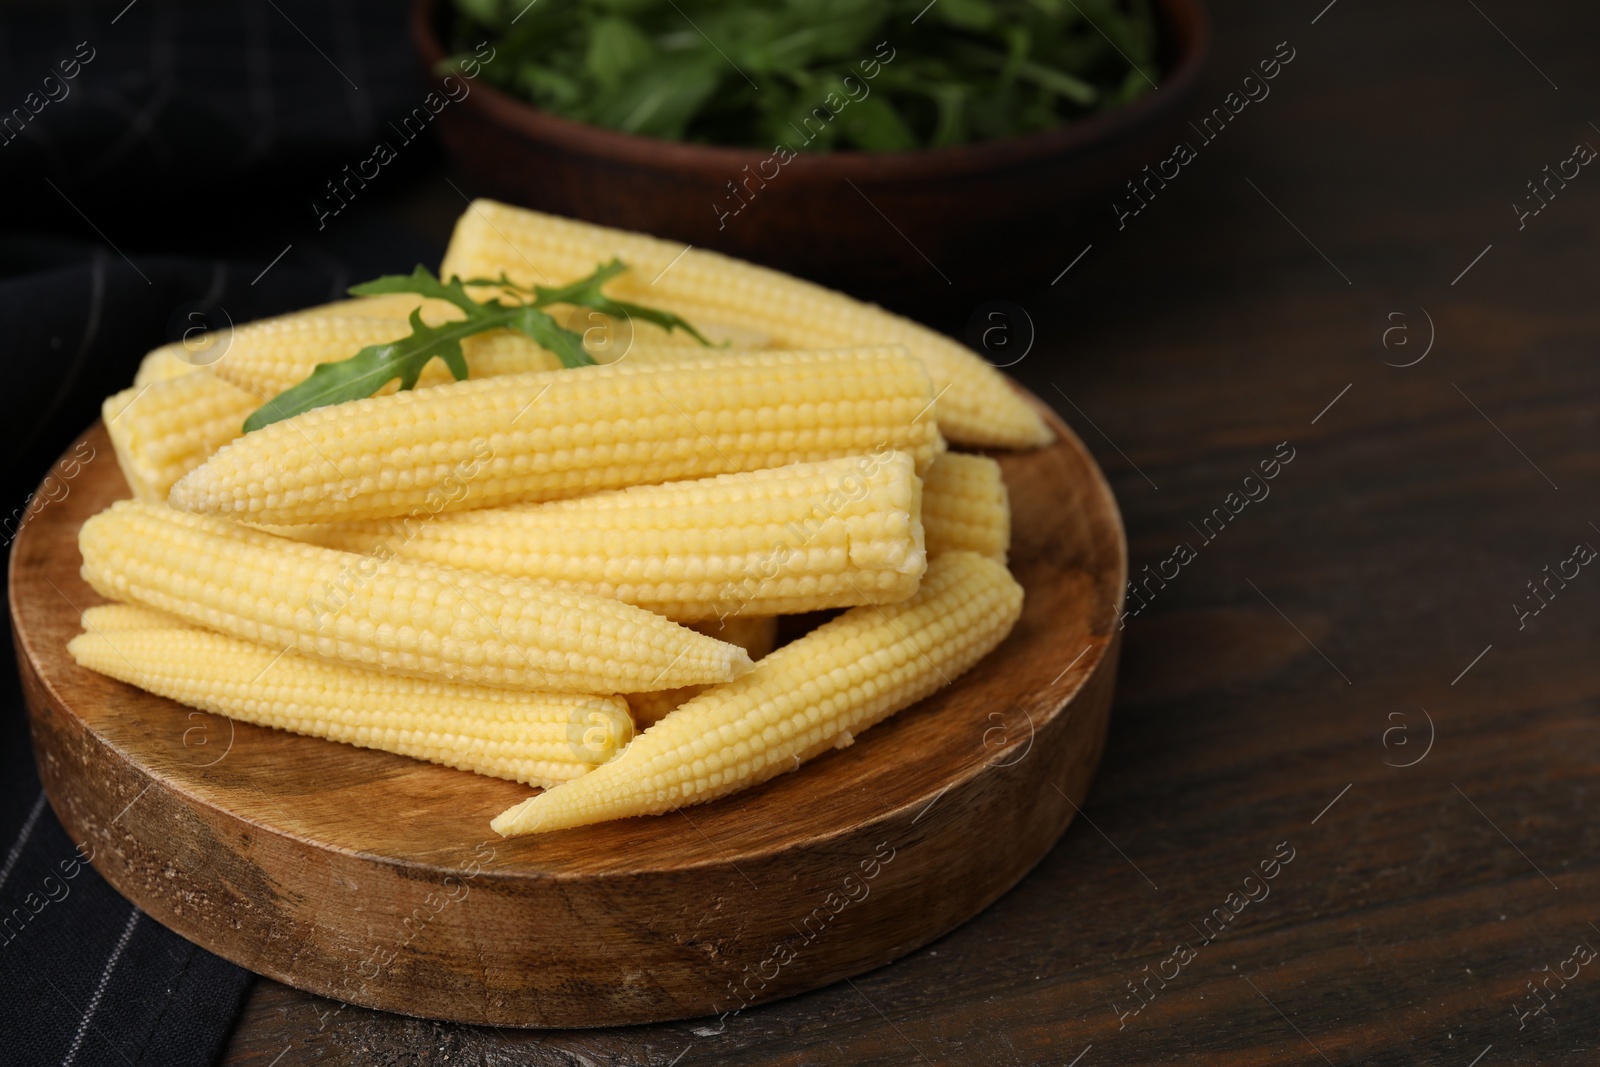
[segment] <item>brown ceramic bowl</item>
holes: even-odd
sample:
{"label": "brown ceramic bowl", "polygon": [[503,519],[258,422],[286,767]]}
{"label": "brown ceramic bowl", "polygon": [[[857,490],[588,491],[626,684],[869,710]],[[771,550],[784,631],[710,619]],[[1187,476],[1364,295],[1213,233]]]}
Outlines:
{"label": "brown ceramic bowl", "polygon": [[[1160,89],[1132,105],[1037,134],[941,148],[889,153],[801,153],[763,187],[751,180],[747,205],[736,215],[720,214],[738,206],[727,186],[759,171],[771,151],[668,142],[579,123],[547,114],[479,80],[464,99],[443,109],[436,122],[455,163],[485,195],[555,213],[668,237],[790,271],[827,285],[900,304],[950,289],[997,296],[1007,286],[1048,283],[1082,248],[1090,233],[1113,221],[1113,192],[1148,164],[1169,154],[1209,44],[1210,24],[1200,0],[1159,0],[1164,74]],[[439,31],[446,0],[416,0],[412,15],[412,35],[428,78],[445,54]]]}

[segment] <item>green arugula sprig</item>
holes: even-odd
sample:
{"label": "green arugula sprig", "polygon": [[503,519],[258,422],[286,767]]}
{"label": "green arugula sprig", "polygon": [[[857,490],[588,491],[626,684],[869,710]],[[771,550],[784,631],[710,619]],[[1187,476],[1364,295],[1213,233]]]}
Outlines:
{"label": "green arugula sprig", "polygon": [[[851,150],[893,152],[1024,135],[1123,106],[1152,92],[1163,76],[1161,5],[1151,0],[726,0],[574,0],[531,4],[526,0],[453,0],[440,6],[451,57],[440,64],[438,74],[473,75],[556,116],[669,141],[761,148],[781,168],[789,152]],[[750,164],[768,183],[777,171]]]}
{"label": "green arugula sprig", "polygon": [[590,275],[566,286],[558,287],[534,286],[530,288],[514,284],[504,272],[496,280],[476,279],[463,283],[469,286],[493,286],[521,295],[533,295],[532,306],[541,307],[559,304],[568,304],[589,308],[611,316],[643,319],[670,331],[675,328],[684,330],[707,347],[713,344],[687,321],[676,314],[632,303],[616,300],[604,294],[601,288],[607,281],[629,269],[619,258],[613,258]]}
{"label": "green arugula sprig", "polygon": [[[687,321],[672,313],[610,298],[601,291],[604,284],[628,268],[615,257],[588,276],[563,287],[519,286],[503,273],[498,279],[441,280],[420,264],[411,274],[386,276],[350,287],[351,295],[362,296],[409,293],[447,301],[464,311],[466,318],[430,327],[414,309],[409,320],[412,332],[400,340],[367,346],[347,360],[319,364],[305,380],[278,395],[250,415],[242,427],[246,433],[319,407],[370,396],[398,377],[401,390],[413,389],[428,361],[441,358],[458,381],[469,377],[461,343],[465,338],[495,329],[511,329],[523,334],[554,354],[568,369],[594,364],[579,334],[563,327],[541,308],[558,305],[586,307],[610,316],[638,318],[668,329],[682,329],[707,346],[711,343]],[[467,292],[467,287],[486,287],[531,300],[506,304],[497,298],[479,301]]]}

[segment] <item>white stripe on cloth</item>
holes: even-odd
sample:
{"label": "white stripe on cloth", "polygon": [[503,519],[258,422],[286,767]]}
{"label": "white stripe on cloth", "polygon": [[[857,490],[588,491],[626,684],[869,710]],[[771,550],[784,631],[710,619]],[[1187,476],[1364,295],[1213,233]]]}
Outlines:
{"label": "white stripe on cloth", "polygon": [[0,867],[0,890],[3,888],[27,841],[30,837],[45,805],[46,797],[42,789],[23,825],[15,842],[6,857],[3,867]]}
{"label": "white stripe on cloth", "polygon": [[138,908],[133,906],[128,921],[106,964],[94,993],[84,1013],[71,1045],[62,1063],[62,1067],[72,1067],[116,965],[131,937],[140,915]]}

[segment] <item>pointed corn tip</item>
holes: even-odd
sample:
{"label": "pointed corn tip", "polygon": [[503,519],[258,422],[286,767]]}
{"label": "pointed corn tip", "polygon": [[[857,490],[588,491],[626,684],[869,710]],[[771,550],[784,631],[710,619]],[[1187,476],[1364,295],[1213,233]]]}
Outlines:
{"label": "pointed corn tip", "polygon": [[490,823],[490,828],[504,839],[513,836],[518,832],[516,828],[519,814],[530,804],[533,798],[529,798],[496,816]]}
{"label": "pointed corn tip", "polygon": [[1014,428],[1014,432],[1004,434],[1005,440],[999,446],[1023,449],[1045,447],[1056,441],[1056,434],[1044,417],[1028,403],[1017,397],[1014,413],[1016,417],[1010,420]]}
{"label": "pointed corn tip", "polygon": [[746,649],[741,646],[724,642],[728,653],[728,679],[732,680],[742,676],[755,668],[755,664]]}
{"label": "pointed corn tip", "polygon": [[545,827],[543,815],[535,805],[552,790],[545,789],[506,810],[490,821],[490,828],[502,837],[507,838],[537,833],[546,829],[552,830],[566,827],[559,825]]}
{"label": "pointed corn tip", "polygon": [[207,465],[203,464],[178,480],[169,491],[167,499],[168,505],[176,510],[187,511],[194,511],[202,495],[196,491],[197,478]]}
{"label": "pointed corn tip", "polygon": [[1056,434],[1043,417],[1038,417],[1038,428],[1034,438],[1033,444],[1038,447],[1042,447],[1052,444],[1056,439]]}
{"label": "pointed corn tip", "polygon": [[167,494],[167,503],[172,509],[194,513],[230,516],[239,509],[222,484],[226,479],[225,468],[217,463],[218,458],[230,452],[233,446],[231,442],[223,445],[204,462],[177,480]]}

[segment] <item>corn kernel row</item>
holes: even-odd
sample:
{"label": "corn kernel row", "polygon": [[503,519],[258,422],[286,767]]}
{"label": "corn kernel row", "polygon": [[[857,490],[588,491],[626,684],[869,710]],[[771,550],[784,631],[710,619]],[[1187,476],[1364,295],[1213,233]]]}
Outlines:
{"label": "corn kernel row", "polygon": [[577,278],[615,255],[631,268],[607,286],[614,296],[669,308],[692,322],[713,321],[766,334],[777,348],[806,349],[865,344],[901,344],[925,363],[939,395],[938,421],[949,440],[978,446],[1033,447],[1048,443],[1053,435],[1041,417],[992,366],[961,345],[917,323],[800,279],[711,252],[643,235],[544,214],[481,199],[473,202],[458,221],[440,271],[442,277],[494,277],[503,272],[522,284],[546,283],[549,278]]}
{"label": "corn kernel row", "polygon": [[[412,327],[403,319],[325,315],[274,318],[234,328],[222,354],[211,366],[217,376],[267,401],[306,379],[319,364],[346,360],[367,347],[408,337]],[[558,359],[525,336],[505,329],[463,337],[462,348],[471,379],[499,374],[552,370],[561,366]],[[448,383],[455,379],[442,360],[432,359],[423,368],[417,383],[418,387]],[[399,384],[391,381],[385,388],[393,392]]]}
{"label": "corn kernel row", "polygon": [[847,747],[857,734],[954,680],[1003,640],[1020,614],[1023,592],[1001,563],[974,553],[953,550],[933,561],[917,595],[899,605],[858,607],[765,657],[741,680],[707,689],[640,734],[616,759],[581,778],[531,798],[497,816],[490,825],[503,836],[560,830],[618,818],[665,812],[730,794],[791,770],[829,749]]}
{"label": "corn kernel row", "polygon": [[775,615],[902,600],[914,593],[925,567],[921,521],[921,486],[909,454],[886,452],[600,493],[564,501],[451,512],[432,517],[307,527],[303,540],[351,552],[385,551],[403,559],[458,565],[492,574],[540,580],[637,605],[678,620],[745,615]]}
{"label": "corn kernel row", "polygon": [[932,417],[932,391],[922,365],[895,347],[822,352],[790,352],[682,360],[650,365],[616,364],[461,382],[320,408],[264,427],[226,446],[174,486],[169,500],[181,509],[276,525],[406,516],[454,480],[463,491],[447,505],[452,510],[558,499],[611,489],[822,460],[885,448],[908,452],[921,470],[945,446]]}
{"label": "corn kernel row", "polygon": [[173,484],[207,460],[217,449],[239,435],[243,421],[259,404],[257,398],[204,370],[191,370],[182,376],[155,379],[112,395],[102,405],[102,415],[120,468],[136,498],[164,502]]}
{"label": "corn kernel row", "polygon": [[187,624],[162,613],[127,605],[104,605],[83,612],[83,632],[67,646],[79,665],[188,706],[246,722],[383,751],[545,788],[574,778],[613,757],[632,737],[632,723],[620,697],[554,693],[532,693],[428,681],[383,674],[257,644]]}
{"label": "corn kernel row", "polygon": [[641,692],[731,679],[750,667],[744,650],[702,635],[637,607],[525,580],[493,577],[436,565],[387,560],[301,544],[212,517],[183,514],[159,505],[125,500],[84,522],[79,538],[84,578],[103,596],[167,612],[187,621],[278,649],[289,648],[354,665],[439,680],[527,689],[607,693]]}
{"label": "corn kernel row", "polygon": [[971,550],[1006,563],[1011,537],[1011,517],[1008,493],[999,464],[989,457],[949,452],[938,457],[924,477],[921,514],[925,533],[925,543],[930,556],[952,550]]}

